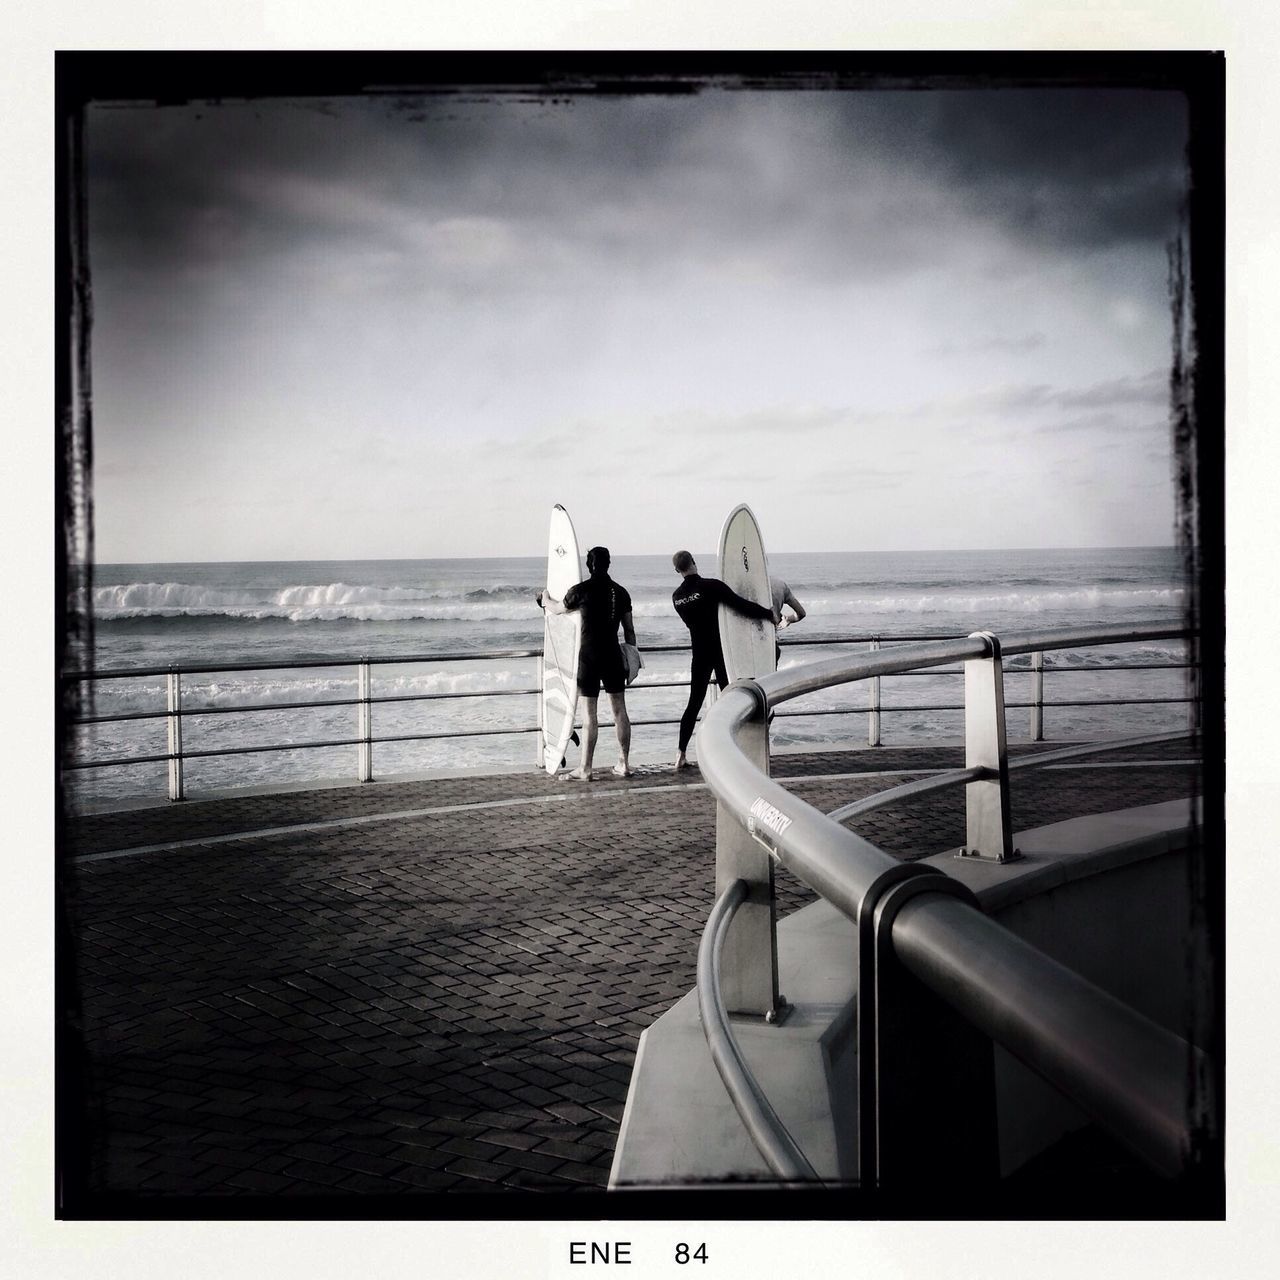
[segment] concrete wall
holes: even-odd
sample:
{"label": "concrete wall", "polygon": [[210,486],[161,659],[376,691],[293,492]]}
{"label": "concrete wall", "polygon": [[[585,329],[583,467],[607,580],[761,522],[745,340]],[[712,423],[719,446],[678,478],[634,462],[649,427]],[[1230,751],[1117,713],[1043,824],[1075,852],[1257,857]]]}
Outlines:
{"label": "concrete wall", "polygon": [[[732,1016],[730,1022],[742,1055],[782,1121],[824,1181],[853,1181],[857,1173],[857,1098],[855,1017],[856,941],[852,924],[829,904],[819,901],[781,922],[778,931],[780,989],[790,1005],[786,1017],[775,1025],[758,1018]],[[773,1175],[757,1152],[727,1094],[709,1053],[701,1023],[696,992],[690,992],[641,1035],[610,1179],[611,1188],[635,1189],[680,1186],[712,1187],[773,1180]]]}
{"label": "concrete wall", "polygon": [[[1189,946],[1194,908],[1187,852],[1199,814],[1195,802],[1182,801],[1063,822],[1016,836],[1024,858],[1001,867],[942,855],[928,860],[972,888],[987,911],[1016,934],[1186,1039],[1194,1017],[1204,956]],[[822,1178],[835,1182],[857,1180],[856,948],[853,925],[823,901],[782,920],[778,933],[780,985],[794,1009],[782,1024],[770,1027],[758,1019],[732,1018],[742,1052],[775,1109]],[[729,1185],[770,1180],[769,1172],[751,1143],[710,1059],[698,1015],[696,993],[691,993],[643,1033],[609,1183],[614,1188]],[[995,1063],[1001,1173],[1008,1173],[1087,1120],[1077,1108],[999,1048]]]}

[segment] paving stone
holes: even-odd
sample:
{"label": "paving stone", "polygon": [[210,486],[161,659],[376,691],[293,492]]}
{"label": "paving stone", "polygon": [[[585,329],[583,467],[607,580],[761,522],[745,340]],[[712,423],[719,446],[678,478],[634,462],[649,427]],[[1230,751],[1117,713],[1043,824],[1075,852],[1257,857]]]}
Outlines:
{"label": "paving stone", "polygon": [[282,1175],[302,1183],[315,1183],[322,1187],[333,1187],[349,1178],[351,1172],[344,1167],[320,1163],[308,1160],[292,1160],[281,1169]]}
{"label": "paving stone", "polygon": [[[640,1032],[693,986],[697,945],[713,897],[715,808],[709,792],[654,770],[635,784],[605,781],[565,802],[552,831],[520,805],[447,811],[448,807],[500,800],[544,801],[557,784],[532,770],[527,774],[465,777],[228,798],[75,818],[61,832],[71,862],[67,897],[90,1093],[83,1116],[66,1117],[84,1136],[88,1187],[146,1196],[439,1194],[483,1190],[501,1193],[604,1188]],[[1015,773],[1011,799],[1018,828],[1194,793],[1198,769],[1174,767]],[[962,762],[959,748],[836,751],[775,757],[772,773],[827,810],[887,784],[858,774],[953,767]],[[903,860],[961,842],[964,798],[945,793],[857,819],[852,828]],[[231,835],[233,842],[92,861],[79,856]],[[786,914],[813,899],[809,890],[779,875],[779,912]],[[1174,761],[1191,757],[1187,742],[1113,756]],[[300,830],[301,824],[392,814],[365,826]]]}
{"label": "paving stone", "polygon": [[335,1189],[355,1196],[370,1195],[402,1194],[409,1189],[406,1183],[383,1177],[378,1177],[362,1172],[351,1175],[339,1183],[335,1184]]}
{"label": "paving stone", "polygon": [[488,1161],[467,1157],[458,1157],[451,1160],[445,1171],[459,1174],[465,1177],[491,1183],[501,1181],[506,1172],[503,1166]]}
{"label": "paving stone", "polygon": [[226,1181],[227,1187],[259,1194],[271,1194],[278,1193],[293,1185],[295,1180],[284,1176],[250,1169],[233,1174]]}
{"label": "paving stone", "polygon": [[538,1135],[521,1131],[494,1129],[479,1135],[479,1141],[510,1149],[527,1150],[537,1146],[543,1139]]}

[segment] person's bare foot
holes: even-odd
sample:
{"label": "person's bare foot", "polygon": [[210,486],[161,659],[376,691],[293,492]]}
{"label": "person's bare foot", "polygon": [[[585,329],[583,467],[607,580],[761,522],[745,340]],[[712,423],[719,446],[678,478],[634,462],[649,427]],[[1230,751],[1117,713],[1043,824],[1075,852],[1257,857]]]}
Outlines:
{"label": "person's bare foot", "polygon": [[574,780],[588,782],[593,781],[593,771],[581,767],[569,773],[568,777]]}
{"label": "person's bare foot", "polygon": [[680,771],[689,768],[685,754],[681,753],[678,757],[674,765],[674,771]]}
{"label": "person's bare foot", "polygon": [[620,762],[613,767],[612,772],[615,775],[622,778],[633,777],[633,772],[625,762]]}

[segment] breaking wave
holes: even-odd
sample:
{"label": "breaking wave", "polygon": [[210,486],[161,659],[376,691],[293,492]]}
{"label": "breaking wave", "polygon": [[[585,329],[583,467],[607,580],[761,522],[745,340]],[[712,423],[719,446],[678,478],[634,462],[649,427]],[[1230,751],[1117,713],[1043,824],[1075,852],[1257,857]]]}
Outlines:
{"label": "breaking wave", "polygon": [[535,616],[534,587],[505,584],[473,589],[461,593],[434,587],[362,586],[343,583],[231,589],[172,582],[141,582],[94,588],[93,611],[98,620],[110,622],[142,618],[178,618],[309,621],[379,621],[432,620],[503,621]]}
{"label": "breaking wave", "polygon": [[[94,615],[99,621],[112,622],[151,618],[173,618],[308,621],[395,621],[526,622],[537,617],[534,585],[502,584],[457,591],[436,587],[362,586],[343,583],[229,589],[173,582],[142,582],[94,588]],[[1011,585],[976,590],[967,588],[856,592],[824,591],[820,588],[797,583],[795,590],[814,619],[826,616],[927,615],[937,613],[983,614],[995,611],[1015,615],[1182,608],[1186,592],[1175,586],[1127,587],[1093,586],[1064,589],[1022,588]],[[671,617],[671,596],[634,593],[633,610],[637,617]]]}

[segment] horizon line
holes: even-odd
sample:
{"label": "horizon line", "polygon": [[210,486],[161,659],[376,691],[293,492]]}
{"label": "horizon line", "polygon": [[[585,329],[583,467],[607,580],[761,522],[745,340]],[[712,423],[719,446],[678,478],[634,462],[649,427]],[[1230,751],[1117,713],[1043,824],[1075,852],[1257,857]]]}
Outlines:
{"label": "horizon line", "polygon": [[[358,556],[272,557],[225,559],[102,560],[65,562],[67,569],[79,569],[126,565],[185,565],[360,563],[415,563],[427,561],[453,562],[457,561],[513,559],[541,561],[544,555],[490,553],[462,556]],[[1179,550],[1177,542],[1055,546],[1000,546],[953,548],[905,548],[870,550],[773,550],[769,555],[883,555],[966,554],[997,551],[1012,552],[1110,551],[1133,550]],[[615,558],[668,558],[671,552],[615,552]]]}

